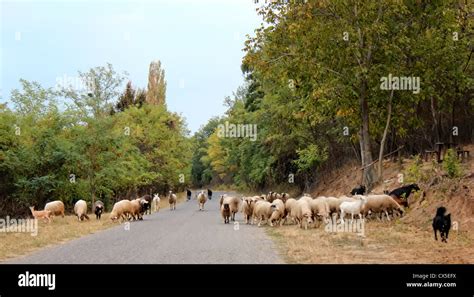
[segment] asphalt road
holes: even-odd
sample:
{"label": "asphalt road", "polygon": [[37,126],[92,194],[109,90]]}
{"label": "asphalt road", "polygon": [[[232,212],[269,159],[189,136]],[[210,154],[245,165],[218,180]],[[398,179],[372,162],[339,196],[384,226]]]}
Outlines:
{"label": "asphalt road", "polygon": [[207,202],[204,211],[198,211],[198,204],[195,199],[178,204],[175,211],[170,211],[166,200],[161,202],[161,210],[157,213],[145,216],[144,220],[130,223],[129,230],[125,230],[124,224],[55,246],[43,249],[30,255],[10,260],[3,263],[44,264],[264,264],[283,263],[272,240],[265,234],[263,228],[259,228],[255,225],[251,226],[244,224],[242,214],[236,214],[238,225],[230,224],[224,224],[219,214],[219,195],[224,193],[214,192],[213,199]]}

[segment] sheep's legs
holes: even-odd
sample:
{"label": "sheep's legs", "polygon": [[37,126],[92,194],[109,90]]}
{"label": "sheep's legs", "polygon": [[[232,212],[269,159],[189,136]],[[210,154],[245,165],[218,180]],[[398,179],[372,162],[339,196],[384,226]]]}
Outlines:
{"label": "sheep's legs", "polygon": [[390,218],[388,213],[386,209],[385,212],[388,222],[389,220],[390,222]]}

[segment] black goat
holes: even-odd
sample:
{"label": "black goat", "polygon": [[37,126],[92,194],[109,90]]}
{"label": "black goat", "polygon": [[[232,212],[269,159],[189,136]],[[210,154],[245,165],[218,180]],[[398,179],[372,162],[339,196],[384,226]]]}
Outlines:
{"label": "black goat", "polygon": [[366,190],[366,187],[364,185],[360,185],[360,186],[353,189],[352,188],[351,195],[361,195],[365,194]]}

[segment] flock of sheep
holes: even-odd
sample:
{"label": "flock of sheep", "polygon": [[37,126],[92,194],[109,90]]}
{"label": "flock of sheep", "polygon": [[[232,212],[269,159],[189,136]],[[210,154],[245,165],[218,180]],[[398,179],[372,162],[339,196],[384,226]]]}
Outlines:
{"label": "flock of sheep", "polygon": [[[114,204],[113,208],[110,214],[110,218],[114,221],[119,219],[126,220],[142,220],[145,213],[151,213],[151,211],[159,211],[160,205],[160,198],[156,193],[153,198],[153,200],[149,194],[133,200],[121,200]],[[29,207],[34,218],[39,219],[44,219],[50,222],[53,216],[65,216],[65,206],[63,202],[58,200],[47,203],[42,211],[34,210],[34,207]],[[77,217],[79,221],[89,220],[87,202],[83,200],[78,200],[74,206],[74,213]],[[93,210],[96,216],[96,219],[100,220],[101,216],[105,209],[103,201],[96,201],[93,206]],[[175,194],[170,191],[168,198],[172,210],[176,208],[176,203],[177,199]]]}
{"label": "flock of sheep", "polygon": [[[220,213],[225,224],[235,221],[236,212],[242,212],[246,224],[256,224],[260,226],[265,223],[271,226],[280,226],[286,223],[294,223],[305,229],[317,222],[329,222],[329,219],[337,219],[339,215],[340,223],[344,223],[346,216],[350,215],[352,221],[356,215],[361,219],[375,216],[382,220],[385,213],[386,220],[390,220],[390,216],[403,215],[405,211],[403,207],[408,205],[408,196],[415,190],[419,190],[418,185],[411,185],[394,190],[389,193],[364,195],[365,187],[356,188],[351,192],[352,196],[330,197],[321,196],[314,198],[307,193],[298,199],[291,198],[289,194],[270,192],[266,195],[247,197],[239,197],[224,195],[220,196]],[[121,220],[121,222],[133,220],[142,220],[144,214],[160,211],[160,198],[158,193],[153,196],[148,195],[132,200],[121,200],[115,203],[109,218],[113,221]],[[64,216],[64,203],[58,200],[46,204],[43,211],[36,211],[30,207],[32,213],[35,218],[43,218],[49,221],[51,216]],[[87,202],[79,199],[74,206],[74,212],[79,221],[89,218],[87,214]],[[208,198],[204,191],[200,191],[196,197],[199,207],[199,211],[203,211]],[[96,201],[93,206],[93,210],[96,215],[96,219],[100,219],[104,209],[104,204],[100,201]],[[177,196],[170,190],[167,197],[171,210],[176,210]]]}
{"label": "flock of sheep", "polygon": [[314,198],[307,193],[298,199],[291,198],[287,193],[279,193],[271,192],[266,195],[239,198],[225,195],[221,196],[220,203],[220,210],[224,223],[229,223],[230,220],[235,220],[235,214],[240,210],[244,217],[245,224],[258,224],[260,227],[264,222],[271,226],[277,226],[293,222],[306,229],[311,225],[317,221],[326,222],[330,219],[337,220],[338,215],[342,224],[347,215],[351,215],[351,223],[356,215],[359,219],[377,217],[383,221],[383,214],[389,221],[391,216],[403,216],[405,210],[403,205],[408,206],[408,196],[415,190],[419,190],[418,186],[414,185],[410,185],[395,190],[389,193],[364,195],[365,189],[352,191],[352,197],[345,196],[337,197],[326,197],[322,196]]}

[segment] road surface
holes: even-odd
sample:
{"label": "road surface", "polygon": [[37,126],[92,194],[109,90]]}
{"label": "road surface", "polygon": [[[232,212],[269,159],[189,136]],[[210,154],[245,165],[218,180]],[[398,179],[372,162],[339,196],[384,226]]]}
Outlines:
{"label": "road surface", "polygon": [[145,216],[144,220],[130,223],[127,231],[124,224],[55,246],[46,248],[29,255],[7,261],[3,263],[34,264],[228,264],[274,264],[283,263],[272,240],[267,236],[262,228],[243,224],[241,212],[235,216],[239,225],[229,224],[223,224],[219,211],[219,195],[224,193],[215,192],[212,200],[207,202],[204,211],[199,211],[194,192],[192,201],[179,203],[175,211],[170,211],[167,201],[161,201],[161,210],[157,213]]}

